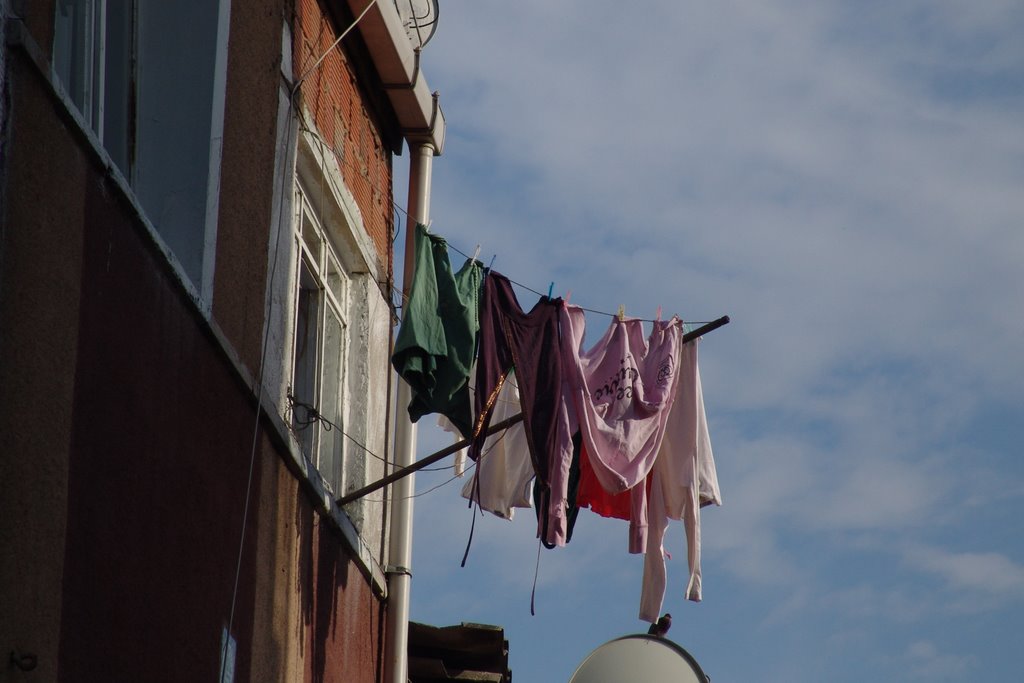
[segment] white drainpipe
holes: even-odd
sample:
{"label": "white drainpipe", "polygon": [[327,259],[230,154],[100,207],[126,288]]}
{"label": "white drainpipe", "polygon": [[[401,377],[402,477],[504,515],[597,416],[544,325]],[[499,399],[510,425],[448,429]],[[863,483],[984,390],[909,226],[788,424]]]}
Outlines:
{"label": "white drainpipe", "polygon": [[[387,572],[388,594],[386,612],[385,651],[385,683],[408,683],[408,636],[412,543],[414,474],[393,483],[391,490],[391,523]],[[416,223],[428,224],[432,165],[435,147],[428,143],[418,143],[414,148],[411,143],[408,206],[408,221],[406,229],[403,289],[406,302],[410,291],[414,270],[414,228]],[[411,389],[404,380],[399,380],[396,395],[395,464],[397,469],[410,465],[415,461],[416,441],[416,425],[409,420],[407,409],[411,398]]]}

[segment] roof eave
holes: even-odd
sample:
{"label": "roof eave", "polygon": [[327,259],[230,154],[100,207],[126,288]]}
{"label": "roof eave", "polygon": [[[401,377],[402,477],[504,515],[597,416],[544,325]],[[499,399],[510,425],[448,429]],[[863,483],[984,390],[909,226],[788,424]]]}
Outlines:
{"label": "roof eave", "polygon": [[420,67],[419,50],[415,49],[408,38],[397,10],[389,0],[378,0],[367,10],[367,0],[345,0],[354,17],[366,10],[366,14],[359,23],[359,29],[398,121],[402,135],[410,145],[430,144],[436,156],[443,152],[446,124],[437,93],[431,93]]}

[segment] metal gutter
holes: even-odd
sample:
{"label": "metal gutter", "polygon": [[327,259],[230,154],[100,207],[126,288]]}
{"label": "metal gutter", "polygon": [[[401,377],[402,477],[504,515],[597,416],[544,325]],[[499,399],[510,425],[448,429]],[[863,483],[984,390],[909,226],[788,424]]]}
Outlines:
{"label": "metal gutter", "polygon": [[[407,476],[395,482],[391,490],[391,522],[388,559],[386,568],[388,599],[386,608],[385,655],[385,683],[406,683],[408,672],[408,631],[411,582],[414,485],[414,476]],[[433,156],[437,153],[428,142],[423,142],[417,145],[410,143],[409,212],[406,232],[403,294],[408,298],[415,270],[414,243],[415,223],[429,224]],[[405,409],[412,397],[411,386],[403,380],[398,380],[395,408],[400,415],[396,417],[394,456],[396,468],[407,468],[415,462],[417,428]]]}

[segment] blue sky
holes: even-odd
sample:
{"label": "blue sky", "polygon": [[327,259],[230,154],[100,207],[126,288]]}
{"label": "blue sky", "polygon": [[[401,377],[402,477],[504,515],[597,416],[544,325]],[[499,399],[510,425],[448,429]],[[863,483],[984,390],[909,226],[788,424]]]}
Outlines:
{"label": "blue sky", "polygon": [[[1024,7],[1013,1],[793,2],[557,2],[443,2],[438,31],[422,55],[425,75],[440,95],[448,123],[447,148],[433,164],[432,229],[469,254],[480,243],[482,258],[517,282],[545,292],[549,282],[582,306],[652,318],[657,306],[690,320],[733,319],[700,345],[704,393],[724,505],[704,511],[704,602],[684,603],[685,543],[680,525],[670,526],[667,610],[676,617],[670,636],[692,653],[716,682],[1017,681],[1024,671],[1024,308]],[[515,681],[564,682],[589,651],[611,638],[647,629],[637,618],[642,560],[626,553],[626,524],[582,512],[570,546],[541,554],[536,617],[528,613],[537,550],[530,510],[510,521],[479,517],[467,567],[459,568],[472,520],[455,483],[416,498],[411,616],[428,624],[487,623],[505,627]],[[449,443],[425,418],[418,434],[420,456]],[[396,198],[404,206],[407,156],[397,159]],[[445,471],[418,475],[420,493],[446,479]],[[588,314],[589,340],[597,339],[608,319]],[[537,295],[519,290],[525,308]]]}

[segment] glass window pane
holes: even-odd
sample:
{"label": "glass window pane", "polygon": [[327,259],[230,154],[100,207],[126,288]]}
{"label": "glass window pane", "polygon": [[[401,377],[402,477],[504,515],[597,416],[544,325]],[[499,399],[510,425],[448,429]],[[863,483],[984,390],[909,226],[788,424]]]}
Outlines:
{"label": "glass window pane", "polygon": [[299,271],[299,284],[296,302],[296,329],[294,343],[294,356],[292,388],[293,403],[292,421],[306,454],[311,457],[315,455],[317,423],[309,408],[317,406],[318,336],[321,294],[306,260],[300,258]]}
{"label": "glass window pane", "polygon": [[97,8],[93,0],[65,0],[58,2],[55,17],[53,55],[54,68],[64,88],[79,110],[88,125],[95,129],[92,93],[95,86],[94,82],[98,29],[95,23]]}
{"label": "glass window pane", "polygon": [[343,484],[343,468],[344,436],[343,408],[344,354],[345,342],[343,324],[333,307],[327,306],[324,329],[323,358],[324,358],[321,390],[321,414],[334,425],[331,429],[322,433],[318,467],[325,478],[330,482],[336,493],[341,493]]}
{"label": "glass window pane", "polygon": [[125,176],[129,178],[128,137],[129,87],[132,67],[131,54],[133,30],[133,3],[128,0],[111,0],[104,2],[93,0],[59,0],[56,7],[54,30],[53,65],[59,79],[86,122],[96,134]]}
{"label": "glass window pane", "polygon": [[317,227],[308,210],[308,206],[304,204],[302,217],[301,230],[303,241],[312,254],[319,272],[320,266],[323,246],[321,234]]}
{"label": "glass window pane", "polygon": [[105,55],[103,145],[126,178],[130,178],[129,155],[129,96],[132,77],[132,3],[123,0],[106,2],[106,40]]}
{"label": "glass window pane", "polygon": [[175,255],[194,284],[201,284],[207,208],[207,198],[211,145],[212,115],[219,3],[206,0],[186,0],[175,2],[160,0],[138,0],[138,32],[136,124],[136,153],[133,186],[147,215]]}
{"label": "glass window pane", "polygon": [[347,305],[347,287],[348,279],[344,272],[340,266],[332,251],[328,250],[326,280],[327,286],[331,291],[340,307],[344,311]]}

